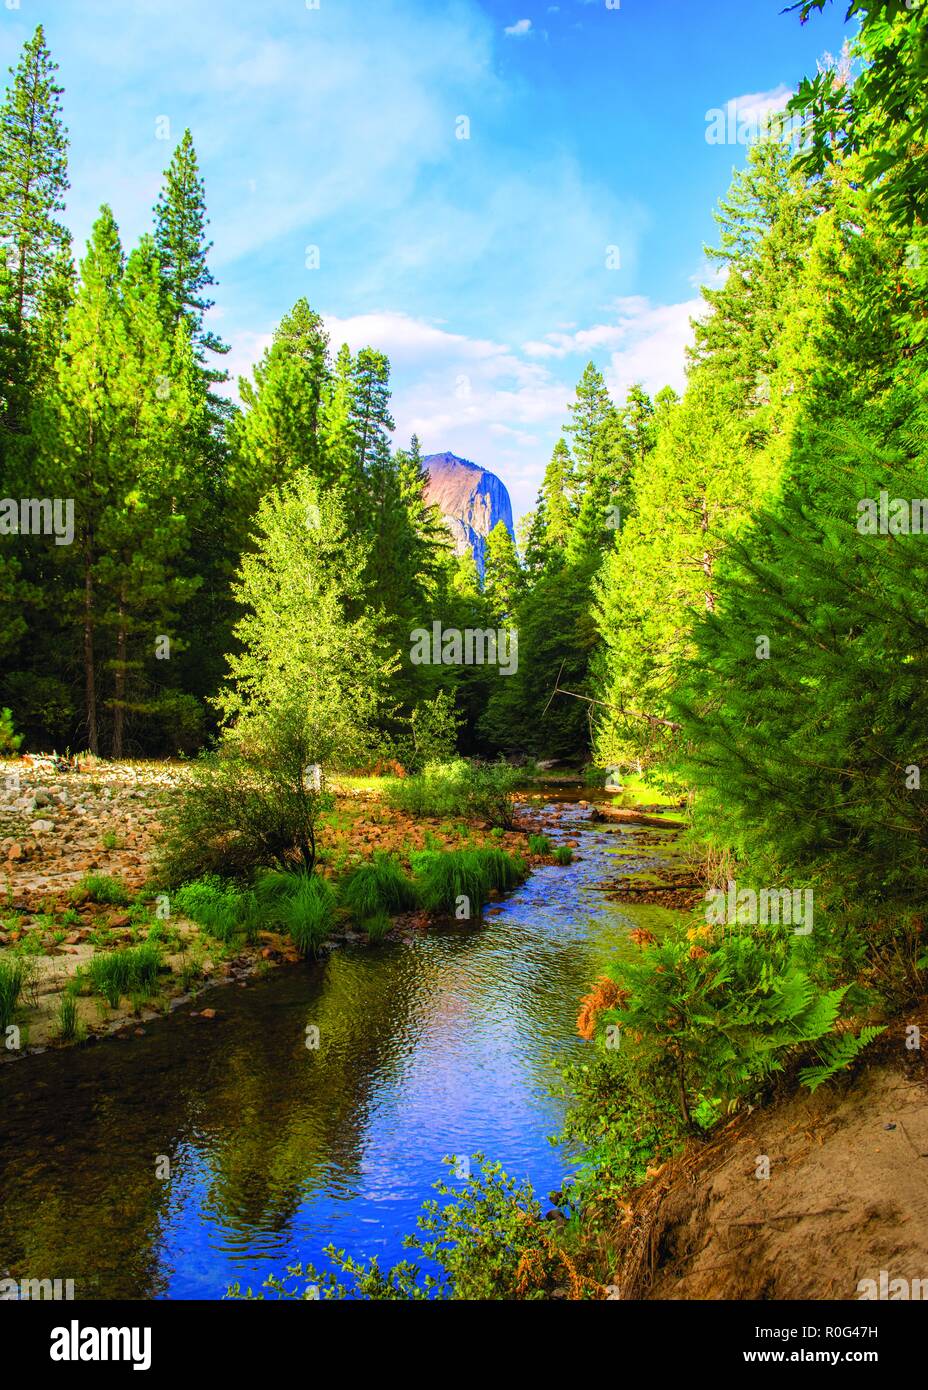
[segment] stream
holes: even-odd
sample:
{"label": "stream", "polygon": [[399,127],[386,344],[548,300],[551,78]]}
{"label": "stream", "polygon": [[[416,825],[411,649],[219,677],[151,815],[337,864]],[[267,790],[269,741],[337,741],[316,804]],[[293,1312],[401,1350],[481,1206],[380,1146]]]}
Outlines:
{"label": "stream", "polygon": [[[383,1268],[407,1256],[401,1243],[438,1178],[456,1182],[441,1159],[480,1152],[500,1161],[511,1178],[529,1178],[543,1203],[571,1169],[571,1159],[548,1140],[561,1129],[562,1104],[551,1097],[552,1063],[584,1045],[576,1034],[577,1004],[640,918],[641,910],[610,902],[601,885],[615,875],[619,853],[625,869],[653,867],[656,852],[649,843],[636,854],[636,830],[589,825],[576,799],[596,800],[598,794],[561,788],[530,803],[560,816],[552,839],[578,841],[573,865],[538,868],[524,885],[490,910],[482,926],[433,928],[402,944],[341,946],[316,965],[280,968],[241,987],[218,988],[146,1027],[145,1034],[40,1054],[0,1069],[0,1277],[73,1279],[76,1298],[221,1298],[232,1281],[255,1288],[300,1260],[325,1266],[322,1250],[330,1241],[358,1257],[378,1256]],[[212,1021],[190,1015],[208,1004],[217,1011]]]}

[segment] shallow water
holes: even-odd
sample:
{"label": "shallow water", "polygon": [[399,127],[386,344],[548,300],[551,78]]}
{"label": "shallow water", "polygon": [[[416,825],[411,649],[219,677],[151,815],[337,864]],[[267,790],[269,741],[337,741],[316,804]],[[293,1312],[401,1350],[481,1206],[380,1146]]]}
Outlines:
{"label": "shallow water", "polygon": [[[486,1153],[516,1178],[529,1177],[543,1201],[570,1168],[570,1158],[547,1141],[560,1128],[562,1105],[548,1094],[553,1060],[581,1046],[574,1030],[579,1001],[634,921],[595,886],[609,876],[615,849],[635,843],[633,835],[570,823],[586,813],[565,807],[562,837],[579,839],[579,863],[540,869],[478,928],[443,928],[421,933],[409,944],[343,947],[316,966],[281,969],[247,986],[213,990],[200,1001],[218,1009],[214,1021],[191,1018],[187,1008],[147,1026],[146,1035],[32,1057],[0,1069],[0,1271],[16,1278],[74,1278],[77,1298],[220,1298],[231,1281],[253,1286],[301,1259],[324,1265],[321,1250],[328,1242],[387,1265],[404,1256],[402,1241],[437,1178],[448,1176],[442,1156]],[[305,1046],[310,1024],[320,1029],[318,1050]],[[652,851],[642,847],[641,864],[652,863]],[[170,1178],[156,1175],[168,1158]]]}

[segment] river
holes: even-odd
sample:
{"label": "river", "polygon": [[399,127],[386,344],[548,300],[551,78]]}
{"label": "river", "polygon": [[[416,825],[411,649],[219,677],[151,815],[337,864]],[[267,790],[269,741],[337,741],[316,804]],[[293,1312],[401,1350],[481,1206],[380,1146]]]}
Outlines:
{"label": "river", "polygon": [[[443,1155],[469,1156],[479,1151],[501,1162],[510,1176],[530,1179],[542,1199],[564,1179],[572,1160],[548,1141],[562,1124],[561,1102],[551,1097],[552,1062],[585,1045],[575,1035],[578,1002],[636,921],[634,912],[609,901],[602,888],[623,852],[623,868],[654,865],[653,849],[635,850],[635,831],[588,825],[569,793],[560,792],[561,838],[579,841],[574,864],[541,868],[477,927],[434,928],[403,944],[343,946],[315,965],[281,968],[246,985],[215,989],[135,1036],[33,1056],[0,1069],[0,1276],[73,1279],[77,1298],[220,1298],[235,1280],[257,1289],[265,1278],[300,1260],[324,1264],[321,1250],[330,1240],[358,1257],[378,1256],[383,1267],[405,1256],[402,1240],[444,1169]],[[209,1022],[191,1014],[208,1004],[218,1012]]]}

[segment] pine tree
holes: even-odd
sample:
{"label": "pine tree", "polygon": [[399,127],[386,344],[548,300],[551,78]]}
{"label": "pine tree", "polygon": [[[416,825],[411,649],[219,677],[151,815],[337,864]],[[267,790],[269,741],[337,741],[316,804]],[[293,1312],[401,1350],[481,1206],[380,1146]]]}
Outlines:
{"label": "pine tree", "polygon": [[299,299],[277,328],[272,343],[253,370],[253,380],[240,379],[240,393],[244,408],[231,430],[233,452],[236,456],[241,484],[253,506],[266,491],[304,469],[322,481],[331,481],[322,440],[323,401],[329,375],[328,340],[321,317],[312,310],[305,299]]}
{"label": "pine tree", "polygon": [[165,184],[155,208],[155,240],[161,261],[174,328],[184,317],[207,382],[221,382],[227,379],[226,373],[206,366],[206,353],[225,354],[230,350],[215,334],[204,329],[204,316],[215,303],[203,293],[216,283],[208,266],[208,255],[213,243],[206,240],[207,224],[204,181],[201,177],[190,130],[186,129],[165,174]]}
{"label": "pine tree", "polygon": [[484,574],[484,593],[491,617],[497,626],[507,623],[512,619],[522,584],[522,577],[514,541],[505,523],[501,519],[493,527],[486,539]]}
{"label": "pine tree", "polygon": [[54,273],[70,256],[70,235],[55,215],[64,209],[64,195],[68,188],[67,167],[67,135],[60,116],[61,87],[54,81],[56,69],[46,45],[41,25],[25,48],[0,112],[0,242],[6,248],[9,279],[5,285],[5,319],[12,334],[21,335],[30,319],[35,316]]}

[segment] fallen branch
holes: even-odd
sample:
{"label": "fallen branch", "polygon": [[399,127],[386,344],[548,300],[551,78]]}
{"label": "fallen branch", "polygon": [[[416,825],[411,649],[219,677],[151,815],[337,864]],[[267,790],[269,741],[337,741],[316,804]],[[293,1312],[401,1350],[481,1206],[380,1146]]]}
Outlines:
{"label": "fallen branch", "polygon": [[643,712],[627,710],[604,701],[583,695],[560,687],[560,677],[564,662],[562,662],[554,688],[542,714],[543,719],[555,695],[560,694],[583,701],[591,705],[597,705],[611,710],[627,718],[642,719],[646,721],[653,727],[665,727],[678,732],[682,727],[679,723]]}

